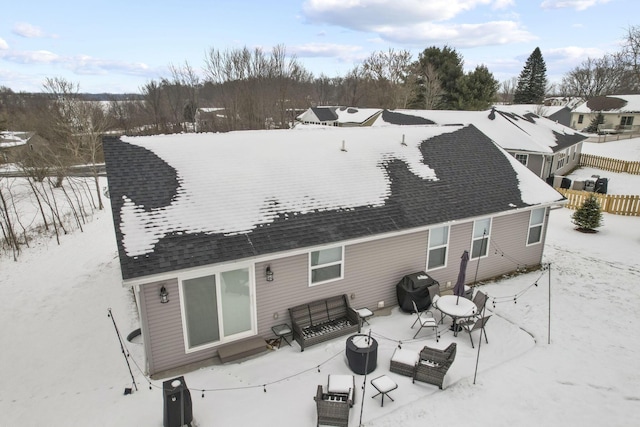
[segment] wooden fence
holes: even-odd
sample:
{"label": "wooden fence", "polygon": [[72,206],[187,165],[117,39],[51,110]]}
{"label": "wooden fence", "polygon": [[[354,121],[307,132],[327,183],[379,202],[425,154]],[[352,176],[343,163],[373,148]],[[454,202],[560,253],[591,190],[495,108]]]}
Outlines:
{"label": "wooden fence", "polygon": [[603,212],[628,216],[640,216],[640,196],[636,195],[612,195],[596,193],[585,191],[572,190],[568,189],[557,188],[555,189],[568,199],[568,203],[564,206],[571,209],[576,209],[582,206],[587,197],[591,195],[595,195],[600,206]]}
{"label": "wooden fence", "polygon": [[580,158],[580,166],[592,167],[595,168],[613,172],[619,172],[640,175],[640,162],[636,161],[628,161],[604,157],[581,153]]}

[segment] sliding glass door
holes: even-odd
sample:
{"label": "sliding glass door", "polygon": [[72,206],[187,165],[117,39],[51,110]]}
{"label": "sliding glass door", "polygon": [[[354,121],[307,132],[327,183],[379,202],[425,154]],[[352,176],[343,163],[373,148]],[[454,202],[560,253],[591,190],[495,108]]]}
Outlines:
{"label": "sliding glass door", "polygon": [[186,346],[188,351],[209,347],[219,342],[232,340],[236,337],[240,337],[248,335],[252,332],[254,315],[251,278],[249,267],[240,269],[219,272],[206,276],[187,279],[182,280],[182,304]]}

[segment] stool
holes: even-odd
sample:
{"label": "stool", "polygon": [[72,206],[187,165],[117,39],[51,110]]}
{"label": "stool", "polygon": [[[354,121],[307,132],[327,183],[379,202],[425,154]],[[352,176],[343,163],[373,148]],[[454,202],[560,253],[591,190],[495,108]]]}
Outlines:
{"label": "stool", "polygon": [[285,339],[283,340],[291,347],[291,343],[287,340],[286,335],[291,334],[292,334],[292,330],[288,324],[279,324],[281,325],[276,325],[271,328],[273,332],[277,337],[279,341],[278,342],[278,348],[280,348],[281,340]]}
{"label": "stool", "polygon": [[372,380],[371,379],[371,384],[379,392],[375,395],[371,397],[374,398],[382,393],[381,406],[385,405],[384,404],[384,397],[386,396],[394,402],[394,400],[388,393],[398,388],[398,386],[392,379],[386,375],[383,375]]}
{"label": "stool", "polygon": [[355,310],[360,318],[362,319],[363,323],[370,325],[368,321],[369,317],[373,316],[373,312],[366,307]]}

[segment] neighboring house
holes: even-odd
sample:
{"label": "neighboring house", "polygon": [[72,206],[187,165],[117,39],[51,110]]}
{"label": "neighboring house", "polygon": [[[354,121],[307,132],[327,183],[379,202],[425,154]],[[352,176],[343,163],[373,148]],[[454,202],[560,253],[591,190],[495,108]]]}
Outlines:
{"label": "neighboring house", "polygon": [[318,107],[312,107],[295,118],[296,122],[307,125],[316,125],[344,127],[363,126],[370,126],[382,111],[382,109],[372,108],[361,108],[341,106],[322,106]]}
{"label": "neighboring house", "polygon": [[571,106],[566,105],[548,104],[550,105],[536,104],[510,104],[508,105],[497,105],[494,107],[502,111],[513,113],[523,116],[526,114],[532,113],[550,120],[565,126],[570,126],[571,122]]}
{"label": "neighboring house", "polygon": [[225,119],[224,112],[225,108],[219,108],[197,108],[195,116],[195,132],[208,132],[217,131],[224,127],[221,122]]}
{"label": "neighboring house", "polygon": [[582,130],[590,126],[593,120],[597,118],[598,114],[601,112],[604,118],[604,123],[598,125],[598,133],[620,133],[624,132],[633,133],[640,133],[640,95],[614,95],[612,96],[604,96],[592,98],[576,107],[572,112],[571,127]]}
{"label": "neighboring house", "polygon": [[35,133],[33,132],[0,131],[0,161],[5,162],[9,162],[11,153],[19,150],[26,145]]}
{"label": "neighboring house", "polygon": [[[485,134],[541,178],[546,180],[550,176],[564,175],[579,165],[582,142],[588,137],[567,127],[533,113],[518,114],[504,110],[500,107],[485,111],[418,110],[404,110],[384,111],[376,121],[373,126],[386,126],[432,124],[444,125],[459,124],[472,124]],[[471,151],[465,154],[472,156],[475,152]]]}
{"label": "neighboring house", "polygon": [[[257,336],[272,337],[271,326],[290,322],[287,308],[328,296],[347,294],[353,307],[374,307],[397,305],[396,284],[404,275],[425,270],[445,288],[455,284],[463,251],[470,250],[467,283],[503,275],[523,267],[541,264],[549,209],[565,202],[564,198],[475,127],[467,125],[358,128],[311,128],[307,129],[105,138],[104,148],[117,245],[124,286],[132,287],[138,307],[149,375],[214,357],[220,345]],[[168,291],[168,302],[161,303],[161,289]]]}

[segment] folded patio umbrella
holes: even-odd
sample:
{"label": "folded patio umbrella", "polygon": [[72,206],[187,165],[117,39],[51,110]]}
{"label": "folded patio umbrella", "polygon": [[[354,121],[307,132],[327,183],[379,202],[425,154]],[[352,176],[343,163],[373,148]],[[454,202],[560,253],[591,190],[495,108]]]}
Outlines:
{"label": "folded patio umbrella", "polygon": [[464,296],[464,290],[465,292],[464,286],[466,275],[466,271],[469,258],[469,254],[467,250],[465,250],[461,257],[460,269],[458,277],[455,285],[453,291],[454,295],[458,296],[458,300],[460,296]]}

